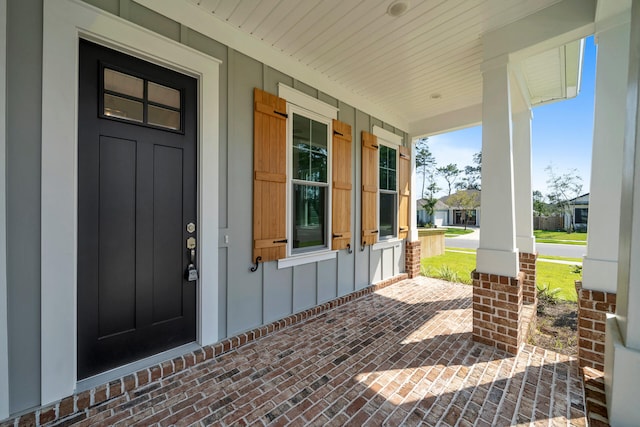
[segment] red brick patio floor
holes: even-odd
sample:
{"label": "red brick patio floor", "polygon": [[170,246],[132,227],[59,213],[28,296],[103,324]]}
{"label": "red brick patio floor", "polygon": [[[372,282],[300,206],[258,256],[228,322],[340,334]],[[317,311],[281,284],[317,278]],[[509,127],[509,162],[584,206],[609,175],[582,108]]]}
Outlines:
{"label": "red brick patio floor", "polygon": [[552,426],[585,426],[583,386],[576,359],[529,345],[523,345],[517,357],[472,341],[471,287],[421,277],[400,282],[252,342],[222,355],[124,394],[86,411],[87,417],[77,425],[222,425],[347,425],[368,426],[389,425],[496,426],[519,425]]}

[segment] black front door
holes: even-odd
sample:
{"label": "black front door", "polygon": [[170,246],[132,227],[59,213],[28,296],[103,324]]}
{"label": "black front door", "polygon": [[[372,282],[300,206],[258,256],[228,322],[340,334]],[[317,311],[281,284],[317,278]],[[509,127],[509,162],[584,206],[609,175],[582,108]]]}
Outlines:
{"label": "black front door", "polygon": [[190,224],[196,224],[196,81],[192,78],[86,41],[80,41],[78,160],[78,297],[77,304],[78,326],[78,378],[82,379],[113,368],[195,340],[196,282],[185,281],[184,272],[190,262],[185,240],[197,236]]}

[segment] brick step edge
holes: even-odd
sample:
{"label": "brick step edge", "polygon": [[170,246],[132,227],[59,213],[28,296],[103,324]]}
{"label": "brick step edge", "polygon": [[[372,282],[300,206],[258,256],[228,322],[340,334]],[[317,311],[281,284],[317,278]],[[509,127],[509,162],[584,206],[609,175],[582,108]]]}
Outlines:
{"label": "brick step edge", "polygon": [[0,427],[19,426],[39,426],[61,422],[66,425],[86,419],[88,410],[113,398],[117,397],[134,389],[166,377],[214,358],[253,341],[285,328],[302,322],[306,320],[401,281],[408,279],[408,273],[402,273],[391,278],[378,282],[367,287],[337,298],[322,304],[254,329],[223,340],[215,344],[206,346],[184,355],[149,367],[85,391],[67,397],[57,402],[21,415],[0,422]]}

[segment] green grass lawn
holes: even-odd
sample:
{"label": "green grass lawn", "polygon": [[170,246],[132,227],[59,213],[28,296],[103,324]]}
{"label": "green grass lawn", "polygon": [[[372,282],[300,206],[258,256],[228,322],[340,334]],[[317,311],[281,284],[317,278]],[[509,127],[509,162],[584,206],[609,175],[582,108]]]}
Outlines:
{"label": "green grass lawn", "polygon": [[470,229],[465,230],[460,228],[447,228],[445,232],[445,237],[456,237],[456,236],[468,234],[473,233],[474,230]]}
{"label": "green grass lawn", "polygon": [[[421,259],[422,273],[429,277],[441,278],[447,280],[470,284],[471,280],[470,275],[476,266],[475,253],[467,253],[447,252],[443,255]],[[541,262],[537,264],[537,283],[538,287],[548,286],[549,290],[560,289],[556,295],[558,298],[570,301],[577,301],[574,282],[581,277],[577,274],[573,273],[574,265]],[[463,249],[447,248],[469,252],[474,251],[470,249]],[[559,257],[554,257],[557,259],[563,259]]]}
{"label": "green grass lawn", "polygon": [[534,235],[537,243],[554,243],[565,244],[582,245],[586,245],[587,233],[577,232],[572,233],[568,233],[563,231],[556,231],[534,230]]}

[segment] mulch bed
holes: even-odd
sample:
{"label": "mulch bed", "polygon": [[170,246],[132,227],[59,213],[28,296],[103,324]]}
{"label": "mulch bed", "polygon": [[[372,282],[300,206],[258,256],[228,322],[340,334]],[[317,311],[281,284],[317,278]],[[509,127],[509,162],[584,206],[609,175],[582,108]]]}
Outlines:
{"label": "mulch bed", "polygon": [[539,347],[555,351],[566,355],[577,356],[577,303],[570,302],[558,301],[554,304],[540,301],[538,307],[536,332],[529,339],[530,343]]}

